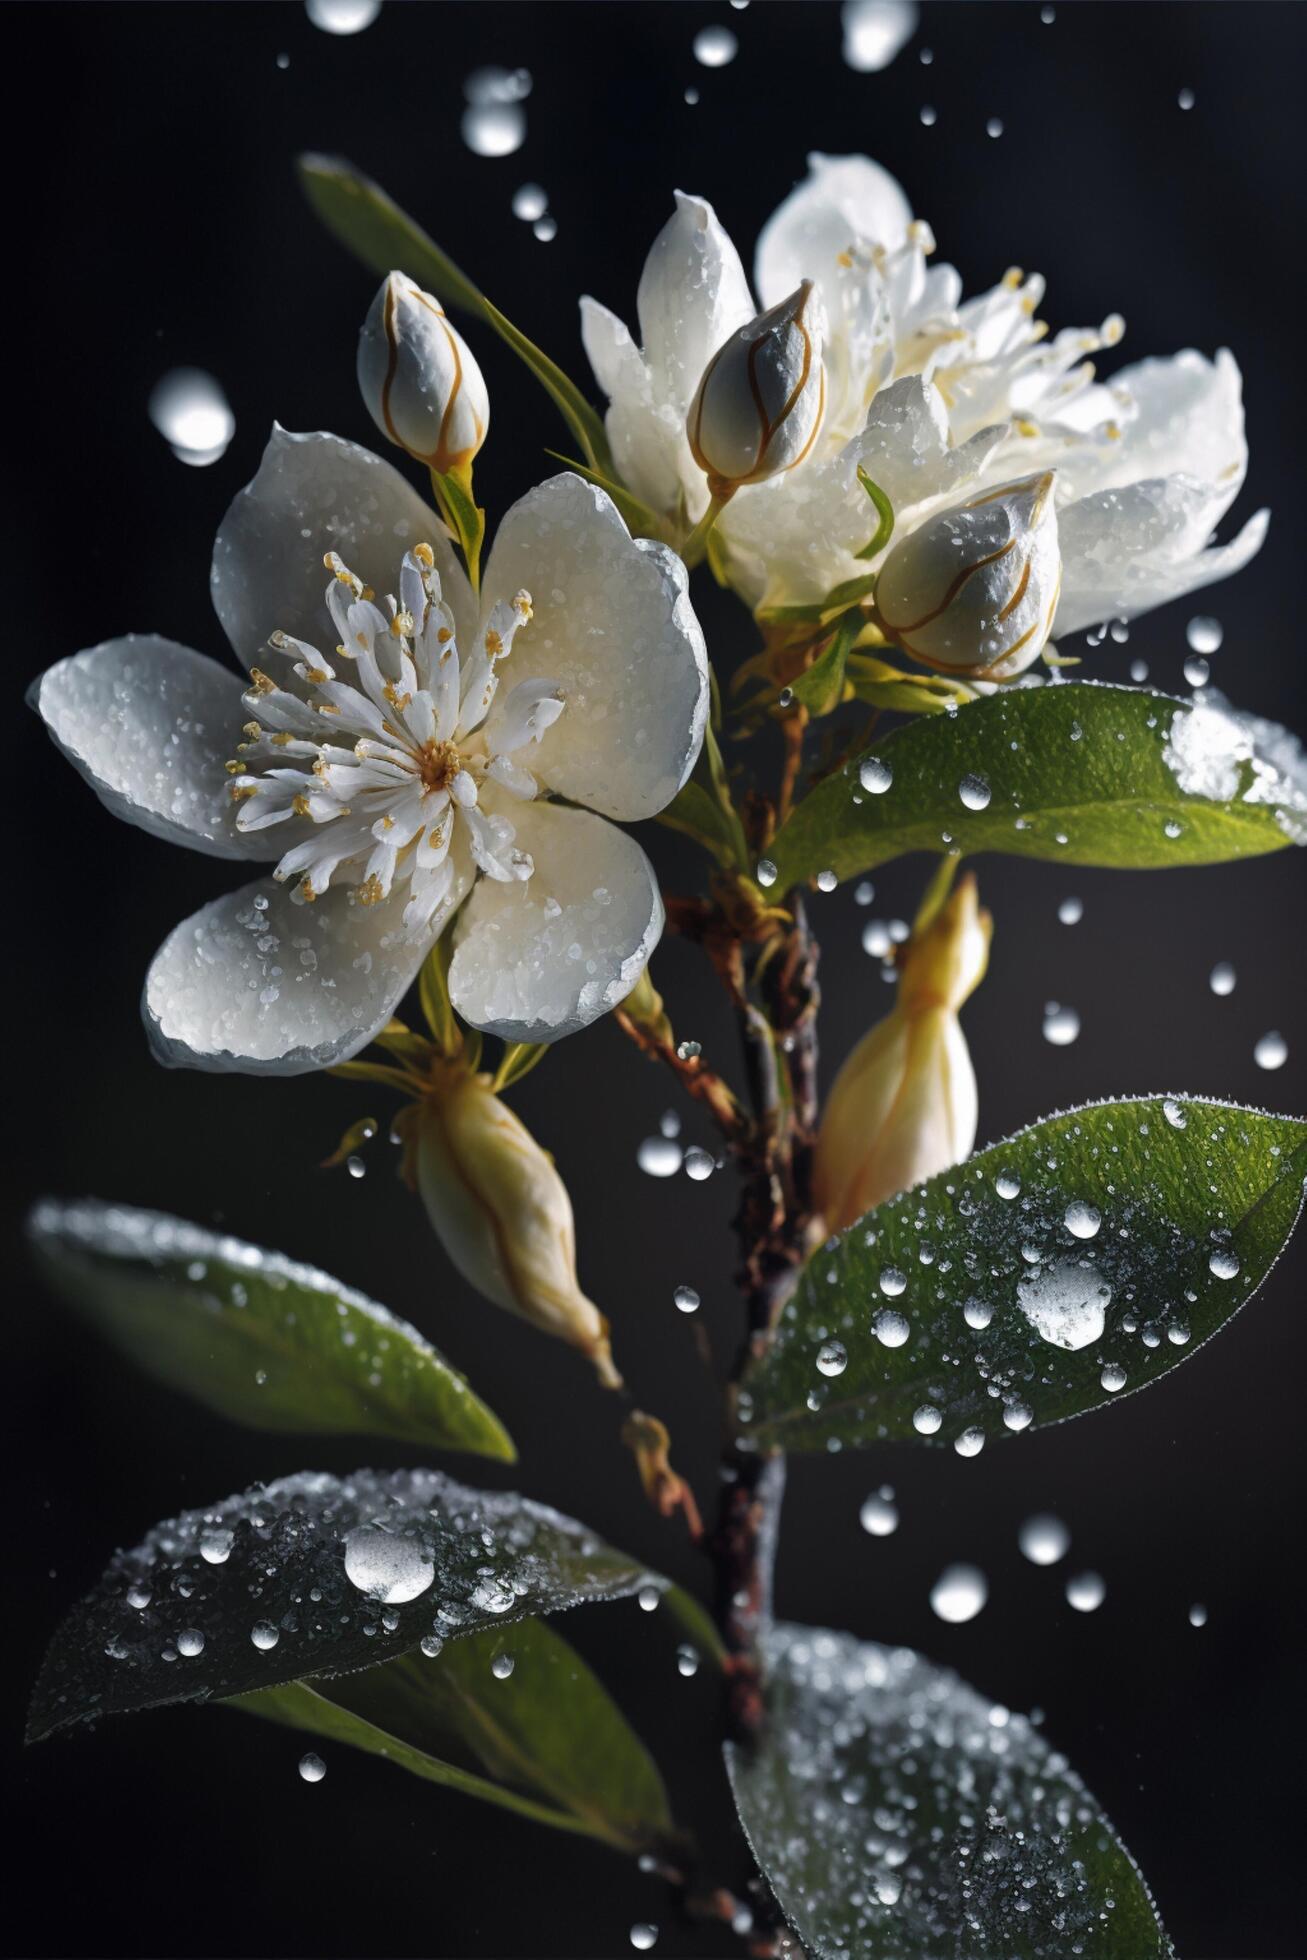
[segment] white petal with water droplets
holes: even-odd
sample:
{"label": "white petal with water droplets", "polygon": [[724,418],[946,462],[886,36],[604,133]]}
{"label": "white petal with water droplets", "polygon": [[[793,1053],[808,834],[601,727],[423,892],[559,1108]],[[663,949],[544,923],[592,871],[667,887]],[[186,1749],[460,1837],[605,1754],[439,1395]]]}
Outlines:
{"label": "white petal with water droplets", "polygon": [[1063,586],[1052,632],[1061,636],[1115,616],[1134,617],[1163,603],[1232,575],[1250,562],[1260,548],[1269,525],[1269,511],[1257,511],[1230,543],[1204,548],[1228,500],[1224,493],[1183,476],[1152,479],[1094,493],[1059,511],[1058,523],[1063,559]]}
{"label": "white petal with water droplets", "polygon": [[392,466],[364,449],[325,432],[294,434],[275,425],[257,474],[229,506],[215,537],[210,590],[218,615],[239,658],[248,666],[267,665],[267,638],[275,628],[320,647],[328,628],[323,596],[331,578],[323,563],[324,553],[333,549],[353,572],[381,596],[390,590],[403,553],[419,542],[429,544],[462,641],[470,645],[477,621],[475,602],[438,517]]}
{"label": "white petal with water droplets", "polygon": [[728,336],[754,316],[755,309],[738,252],[707,201],[677,191],[675,211],[653,243],[639,281],[637,308],[643,352],[660,397],[685,415],[708,360]]}
{"label": "white petal with water droplets", "polygon": [[590,296],[581,298],[582,342],[598,383],[611,402],[604,423],[622,480],[656,512],[675,508],[683,475],[692,467],[683,414],[656,399],[651,374],[625,323]]}
{"label": "white petal with water droplets", "polygon": [[[504,674],[511,688],[534,678],[556,683],[565,708],[523,759],[544,784],[617,820],[634,821],[652,816],[668,803],[689,775],[701,747],[708,706],[708,668],[703,636],[687,596],[687,575],[681,560],[663,546],[632,538],[608,494],[569,472],[555,477],[520,498],[501,524],[485,576],[486,607],[523,589],[530,593],[534,616],[518,632]],[[487,739],[496,750],[511,694],[502,687],[487,724]]]}
{"label": "white petal with water droplets", "polygon": [[152,1047],[164,1064],[216,1071],[287,1075],[330,1066],[359,1052],[392,1015],[440,930],[469,888],[472,874],[461,861],[451,894],[435,916],[429,936],[415,940],[406,935],[402,921],[407,888],[370,907],[354,902],[348,888],[333,889],[315,904],[296,904],[289,888],[268,878],[209,903],[174,929],[157,953],[146,978],[142,1007]]}
{"label": "white petal with water droplets", "polygon": [[774,305],[807,276],[822,285],[832,276],[838,256],[855,240],[892,249],[902,245],[912,214],[906,195],[889,172],[865,156],[834,157],[817,152],[808,157],[809,174],[774,212],[759,235],[755,261],[755,279],[763,306]]}
{"label": "white petal with water droplets", "polygon": [[481,880],[461,916],[449,981],[454,1007],[473,1026],[514,1041],[550,1041],[579,1030],[622,1001],[637,981],[662,931],[663,911],[655,873],[643,851],[626,833],[591,813],[538,803],[513,806],[517,846],[531,855],[535,869],[527,882],[499,883]]}
{"label": "white petal with water droplets", "polygon": [[213,660],[163,636],[125,635],[59,661],[34,682],[29,698],[55,742],[109,810],[150,833],[215,856],[249,860],[276,856],[265,838],[241,835],[234,826],[224,761],[232,755],[247,713],[241,702],[243,679]]}

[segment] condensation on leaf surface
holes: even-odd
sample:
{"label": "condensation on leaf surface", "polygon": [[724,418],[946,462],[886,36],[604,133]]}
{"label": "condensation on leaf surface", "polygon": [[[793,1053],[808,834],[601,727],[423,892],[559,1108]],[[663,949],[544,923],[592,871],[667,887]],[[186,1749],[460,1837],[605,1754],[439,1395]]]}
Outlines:
{"label": "condensation on leaf surface", "polygon": [[443,1357],[408,1323],[332,1276],[283,1255],[160,1213],[96,1201],[43,1200],[31,1211],[27,1231],[44,1269],[59,1293],[147,1372],[236,1422],[282,1432],[367,1434],[512,1460],[513,1446],[498,1420]]}
{"label": "condensation on leaf surface", "polygon": [[[1298,1219],[1307,1164],[1307,1122],[1206,1100],[1159,1096],[1086,1107],[1050,1118],[874,1209],[814,1254],[783,1311],[774,1341],[747,1376],[750,1416],[744,1446],[803,1449],[909,1439],[971,1455],[987,1439],[1011,1436],[1118,1401],[1179,1364],[1232,1316],[1263,1280]],[[888,1268],[909,1277],[896,1305],[910,1332],[899,1347],[884,1344],[882,1275]],[[810,1395],[821,1355],[836,1346],[845,1358],[838,1378],[818,1398]],[[923,1245],[935,1254],[928,1266],[918,1256]]]}
{"label": "condensation on leaf surface", "polygon": [[769,1711],[761,1739],[753,1751],[727,1744],[727,1765],[745,1834],[788,1922],[816,1960],[1067,1960],[1164,1960],[1173,1953],[1136,1864],[1072,1769],[1024,1717],[991,1703],[954,1675],[906,1648],[888,1649],[843,1634],[780,1624],[768,1635]]}
{"label": "condensation on leaf surface", "polygon": [[[515,1494],[475,1491],[431,1469],[364,1471],[342,1478],[306,1471],[157,1524],[138,1547],[117,1554],[93,1592],[66,1617],[51,1643],[33,1699],[28,1737],[36,1739],[78,1720],[181,1701],[227,1697],[309,1677],[341,1675],[410,1652],[435,1631],[444,1640],[585,1602],[627,1596],[656,1579],[574,1520]],[[368,1595],[348,1568],[347,1555],[363,1526],[388,1536],[394,1570],[397,1544],[408,1547],[407,1568],[431,1567],[432,1581],[417,1597],[399,1598],[409,1587],[386,1587],[386,1601]],[[193,1659],[164,1659],[183,1627],[203,1633],[203,1646]],[[215,1532],[231,1533],[230,1551],[216,1567],[205,1552]]]}

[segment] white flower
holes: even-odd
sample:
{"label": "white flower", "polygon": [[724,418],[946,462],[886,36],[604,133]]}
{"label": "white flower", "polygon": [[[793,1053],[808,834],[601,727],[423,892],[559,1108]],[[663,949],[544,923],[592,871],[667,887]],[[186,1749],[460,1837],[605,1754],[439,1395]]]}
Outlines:
{"label": "white flower", "polygon": [[[680,561],[663,546],[633,540],[608,497],[570,473],[551,478],[513,505],[500,527],[478,604],[434,514],[388,463],[328,434],[296,436],[275,429],[256,479],[236,497],[216,536],[211,589],[220,619],[254,683],[165,638],[125,636],[58,662],[34,685],[33,700],[58,745],[112,810],[148,830],[217,856],[274,861],[274,873],[204,906],[165,940],[146,977],[143,1008],[154,1051],[167,1063],[288,1075],[351,1057],[388,1021],[441,930],[459,912],[449,986],[464,1019],[508,1039],[551,1040],[584,1026],[621,1000],[638,979],[662,927],[662,907],[653,870],[639,846],[611,822],[649,818],[674,796],[696,760],[707,712],[707,661]],[[225,768],[244,723],[251,723],[233,778]],[[263,664],[281,664],[281,683],[262,677]],[[536,797],[550,790],[578,809]]]}
{"label": "white flower", "polygon": [[391,272],[377,293],[360,334],[356,369],[363,398],[379,430],[391,441],[441,475],[466,466],[482,447],[489,425],[489,398],[482,373],[467,343],[448,320],[438,301],[400,272]]}
{"label": "white flower", "polygon": [[[965,302],[955,270],[927,264],[934,242],[889,174],[866,158],[813,156],[808,176],[763,227],[755,266],[759,298],[768,307],[811,278],[825,304],[827,403],[821,434],[801,466],[737,494],[716,523],[733,582],[750,604],[812,603],[838,584],[878,567],[856,557],[875,529],[874,514],[856,478],[861,465],[895,506],[895,544],[938,511],[1017,478],[1053,469],[1064,582],[1053,631],[1067,633],[1109,617],[1134,615],[1235,572],[1252,558],[1265,535],[1267,512],[1255,514],[1231,543],[1211,547],[1212,532],[1242,487],[1247,462],[1238,368],[1228,351],[1211,362],[1194,352],[1141,362],[1098,385],[1089,356],[1120,341],[1123,323],[1111,315],[1098,330],[1068,330],[1049,337],[1037,317],[1044,281],[1013,269],[989,293]],[[581,301],[586,353],[610,401],[608,428],[618,468],[637,494],[659,511],[697,519],[707,502],[704,480],[684,439],[683,418],[706,355],[757,311],[738,254],[707,203],[678,193],[676,211],[651,250],[638,291],[641,348],[617,318],[589,297]]]}
{"label": "white flower", "polygon": [[839,1071],[822,1113],[813,1166],[814,1202],[829,1231],[843,1230],[876,1205],[965,1159],[974,1146],[978,1117],[977,1082],[957,1013],[986,971],[992,922],[978,904],[975,878],[968,874],[924,929],[914,933],[901,957],[897,1004],[855,1046]]}
{"label": "white flower", "polygon": [[805,280],[786,300],[739,329],[714,353],[703,374],[686,420],[691,451],[714,494],[731,493],[741,485],[762,480],[794,467],[808,454],[819,432],[825,403],[825,375],[823,361],[824,318],[811,281]]}
{"label": "white flower", "polygon": [[1046,644],[1058,598],[1061,568],[1053,494],[1054,473],[1047,471],[981,494],[935,515],[896,544],[886,557],[875,589],[877,618],[896,644],[923,664],[949,672],[965,672],[987,681],[1010,679],[1030,665]]}

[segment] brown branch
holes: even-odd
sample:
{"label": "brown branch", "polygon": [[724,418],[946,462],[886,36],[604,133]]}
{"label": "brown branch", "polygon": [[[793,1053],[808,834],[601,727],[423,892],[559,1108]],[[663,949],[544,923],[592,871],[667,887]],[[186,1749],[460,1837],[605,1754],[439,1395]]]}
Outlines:
{"label": "brown branch", "polygon": [[673,1071],[689,1095],[705,1104],[718,1127],[732,1144],[738,1143],[750,1130],[750,1120],[732,1090],[716,1072],[704,1065],[700,1056],[681,1053],[678,1047],[650,1029],[637,1024],[620,1006],[613,1014],[617,1024],[645,1055],[663,1063]]}

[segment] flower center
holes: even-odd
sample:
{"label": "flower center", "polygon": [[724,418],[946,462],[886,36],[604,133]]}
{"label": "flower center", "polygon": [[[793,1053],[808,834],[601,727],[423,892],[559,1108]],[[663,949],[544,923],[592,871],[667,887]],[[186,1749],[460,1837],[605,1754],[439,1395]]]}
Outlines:
{"label": "flower center", "polygon": [[[300,687],[284,687],[256,668],[244,702],[254,716],[229,770],[236,825],[244,833],[286,823],[289,845],[273,871],[278,881],[296,880],[294,898],[311,903],[336,880],[350,886],[358,903],[375,904],[389,896],[397,878],[409,886],[404,925],[414,937],[428,932],[457,884],[450,852],[457,824],[477,868],[500,881],[530,877],[532,860],[514,846],[514,826],[501,812],[481,808],[481,792],[493,782],[517,799],[535,796],[536,780],[504,753],[492,753],[482,728],[516,633],[532,616],[527,592],[494,606],[462,659],[430,546],[419,544],[402,559],[398,596],[382,602],[331,552],[326,604],[336,634],[335,665],[309,643],[276,631],[268,645],[291,659]],[[515,715],[512,697],[504,715],[501,747],[509,750],[537,737],[563,709],[552,685],[531,680],[513,692],[530,697]]]}

